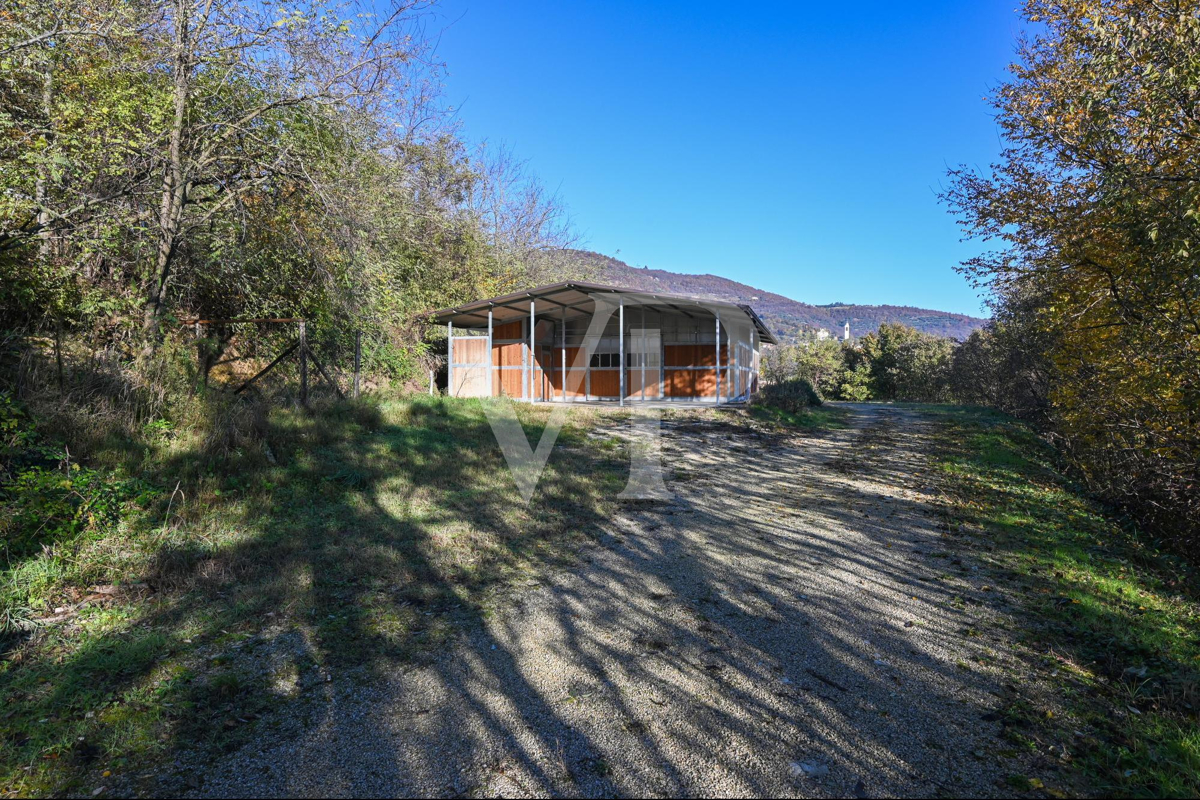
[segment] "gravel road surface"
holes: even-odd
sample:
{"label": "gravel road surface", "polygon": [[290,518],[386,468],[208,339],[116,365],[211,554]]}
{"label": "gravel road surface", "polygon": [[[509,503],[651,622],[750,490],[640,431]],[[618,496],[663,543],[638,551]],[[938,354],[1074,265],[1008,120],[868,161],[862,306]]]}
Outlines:
{"label": "gravel road surface", "polygon": [[818,434],[777,436],[723,425],[702,414],[666,422],[665,455],[676,477],[670,502],[625,504],[575,568],[522,588],[503,609],[432,662],[380,678],[337,674],[315,689],[304,713],[283,708],[252,744],[201,767],[177,762],[175,787],[196,796],[851,796],[991,796],[1012,794],[1004,780],[1021,766],[999,756],[1001,724],[996,713],[1016,665],[999,633],[1013,624],[966,560],[949,554],[929,502],[936,489],[927,462],[929,422],[914,410],[848,405],[851,428]]}

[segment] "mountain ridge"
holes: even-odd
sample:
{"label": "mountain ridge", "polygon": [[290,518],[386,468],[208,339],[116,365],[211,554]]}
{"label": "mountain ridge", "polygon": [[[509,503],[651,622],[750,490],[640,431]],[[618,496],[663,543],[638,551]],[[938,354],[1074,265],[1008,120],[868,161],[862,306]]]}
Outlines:
{"label": "mountain ridge", "polygon": [[613,257],[585,250],[565,250],[558,256],[568,270],[604,283],[645,291],[658,291],[719,299],[751,305],[781,341],[795,340],[801,329],[825,329],[840,337],[845,322],[850,322],[852,337],[876,331],[883,322],[899,322],[926,333],[962,340],[988,323],[986,319],[968,315],[909,306],[838,303],[817,305],[805,303],[718,275],[677,273],[648,267],[634,267]]}

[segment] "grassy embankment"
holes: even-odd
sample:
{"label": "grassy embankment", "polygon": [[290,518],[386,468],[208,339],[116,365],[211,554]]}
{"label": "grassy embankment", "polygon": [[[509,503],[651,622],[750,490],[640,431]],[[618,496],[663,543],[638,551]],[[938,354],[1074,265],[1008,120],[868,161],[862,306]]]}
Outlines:
{"label": "grassy embankment", "polygon": [[[1062,720],[1016,698],[1005,707],[1006,735],[1016,746],[1052,751],[1058,759],[1073,766],[1089,791],[1126,796],[1200,796],[1200,608],[1194,571],[1182,560],[1158,551],[1149,538],[1117,523],[1062,475],[1051,450],[1023,426],[1003,416],[975,409],[929,409],[940,422],[938,469],[944,484],[948,530],[973,538],[974,546],[1007,584],[1000,587],[1021,604],[1020,641],[1055,686],[1068,715]],[[1018,776],[1013,776],[1013,788],[1031,788]]]}
{"label": "grassy embankment", "polygon": [[[57,484],[4,495],[25,516],[8,527],[0,591],[4,626],[0,646],[0,791],[19,795],[90,792],[180,748],[226,750],[251,737],[259,719],[278,703],[295,702],[332,672],[362,671],[426,657],[458,631],[486,616],[505,589],[536,578],[540,569],[569,559],[626,480],[623,454],[616,440],[588,438],[596,410],[574,409],[543,474],[530,511],[521,504],[479,402],[416,397],[303,410],[259,407],[221,425],[244,428],[233,433],[155,423],[133,437],[107,434],[66,428],[50,424],[32,432],[50,464],[41,479]],[[550,409],[519,405],[518,415],[535,444]],[[87,454],[85,468],[51,463],[66,452]],[[17,427],[30,427],[27,419],[9,424],[9,445]]]}
{"label": "grassy embankment", "polygon": [[761,422],[780,428],[794,428],[806,431],[833,430],[847,427],[846,412],[836,407],[825,405],[812,407],[802,410],[788,410],[766,405],[753,405],[749,411],[751,417]]}

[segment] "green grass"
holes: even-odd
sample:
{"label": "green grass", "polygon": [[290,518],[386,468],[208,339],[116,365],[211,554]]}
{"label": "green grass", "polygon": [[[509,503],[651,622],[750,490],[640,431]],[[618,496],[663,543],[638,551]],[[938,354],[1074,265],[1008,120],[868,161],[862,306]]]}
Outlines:
{"label": "green grass", "polygon": [[840,429],[848,427],[847,414],[844,410],[830,406],[815,406],[802,411],[791,411],[765,404],[755,404],[750,406],[749,413],[753,419],[776,427],[789,428],[796,428],[808,431]]}
{"label": "green grass", "polygon": [[[54,541],[6,561],[0,577],[0,599],[11,622],[0,640],[0,792],[16,795],[83,793],[184,747],[226,751],[252,736],[258,718],[279,703],[303,702],[303,687],[321,680],[326,669],[367,671],[431,657],[452,635],[488,616],[502,594],[552,564],[568,563],[624,484],[626,464],[620,448],[600,448],[585,434],[599,410],[573,408],[528,510],[519,500],[479,401],[419,397],[332,405],[313,412],[276,407],[254,422],[255,435],[194,427],[167,437],[152,429],[136,448],[118,439],[91,454],[94,463],[125,463],[163,489],[142,507],[130,506],[117,525]],[[535,444],[551,409],[518,405],[518,415]],[[37,621],[82,599],[97,585],[115,588],[94,597],[67,620],[37,627]]]}
{"label": "green grass", "polygon": [[940,421],[938,468],[947,497],[945,526],[953,535],[974,536],[976,546],[1009,581],[1022,606],[1022,644],[1041,661],[1050,680],[1055,681],[1071,718],[1057,723],[1029,713],[1014,712],[1032,732],[1045,731],[1047,740],[1068,742],[1073,761],[1089,791],[1125,796],[1186,797],[1200,796],[1200,612],[1193,572],[1185,562],[1158,551],[1147,537],[1119,524],[1062,476],[1053,453],[1026,428],[1001,415],[974,409],[929,407],[922,409]]}

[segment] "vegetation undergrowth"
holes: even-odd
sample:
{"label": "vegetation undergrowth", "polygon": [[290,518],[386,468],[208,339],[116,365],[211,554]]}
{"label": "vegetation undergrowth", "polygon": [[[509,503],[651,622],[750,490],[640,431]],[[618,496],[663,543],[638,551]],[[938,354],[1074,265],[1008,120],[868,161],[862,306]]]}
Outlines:
{"label": "vegetation undergrowth", "polygon": [[[446,639],[490,614],[499,593],[572,556],[624,483],[622,454],[593,444],[585,432],[602,410],[573,408],[528,509],[522,505],[479,401],[417,396],[295,407],[240,403],[220,405],[222,432],[197,422],[143,424],[133,436],[109,435],[89,444],[89,464],[106,464],[104,473],[59,458],[71,445],[11,408],[9,426],[46,456],[11,466],[23,476],[2,496],[8,510],[44,501],[54,503],[48,525],[15,528],[0,577],[5,624],[0,642],[0,791],[7,795],[76,794],[132,777],[138,767],[177,751],[223,751],[249,739],[258,718],[276,704],[302,700],[304,689],[325,680],[331,671],[365,670],[429,657]],[[536,443],[550,408],[518,405],[518,417]],[[108,499],[103,514],[95,514],[95,494]],[[133,493],[110,494],[136,480]]]}
{"label": "vegetation undergrowth", "polygon": [[1005,710],[1010,720],[1039,740],[1067,743],[1056,754],[1074,765],[1095,791],[1121,796],[1192,797],[1200,795],[1200,728],[1197,724],[1200,682],[1200,601],[1192,568],[1131,528],[1120,525],[1067,480],[1057,468],[1055,454],[1026,427],[1001,414],[976,409],[928,407],[940,422],[938,469],[943,479],[947,531],[975,535],[985,558],[998,568],[1023,606],[1022,643],[1041,660],[1068,711],[1068,720],[1053,719],[1014,702]]}
{"label": "vegetation undergrowth", "polygon": [[751,406],[749,410],[751,417],[761,422],[781,427],[796,428],[812,431],[819,430],[841,429],[848,427],[845,411],[836,407],[826,406],[814,407],[801,410],[787,410],[774,406],[757,404]]}
{"label": "vegetation undergrowth", "polygon": [[751,417],[759,421],[778,426],[813,430],[845,427],[844,412],[824,406],[823,400],[808,378],[792,376],[764,383],[749,409]]}

